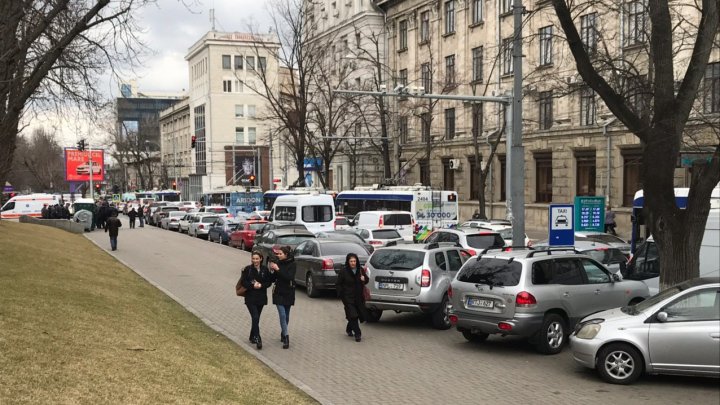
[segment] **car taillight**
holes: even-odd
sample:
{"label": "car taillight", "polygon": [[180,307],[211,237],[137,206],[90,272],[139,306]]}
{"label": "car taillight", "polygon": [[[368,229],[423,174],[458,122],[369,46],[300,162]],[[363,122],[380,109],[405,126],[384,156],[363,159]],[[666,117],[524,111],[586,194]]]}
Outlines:
{"label": "car taillight", "polygon": [[329,271],[335,270],[334,269],[334,263],[332,259],[323,259],[322,262],[322,270]]}
{"label": "car taillight", "polygon": [[382,241],[376,240],[371,240],[370,239],[369,244],[374,245],[381,245],[383,244]]}
{"label": "car taillight", "polygon": [[384,219],[382,215],[380,215],[379,218],[379,222],[378,227],[381,228],[384,226]]}
{"label": "car taillight", "polygon": [[519,293],[518,293],[516,297],[516,306],[525,307],[526,307],[538,304],[534,296],[527,292],[523,291]]}
{"label": "car taillight", "polygon": [[204,229],[204,225],[201,224],[199,225],[198,226],[199,229]]}
{"label": "car taillight", "polygon": [[336,231],[337,228],[337,220],[336,220],[333,222],[333,226]]}
{"label": "car taillight", "polygon": [[430,270],[426,269],[423,269],[421,275],[421,281],[420,286],[423,287],[429,287],[431,284],[431,274]]}
{"label": "car taillight", "polygon": [[501,322],[499,323],[498,324],[498,328],[502,330],[508,331],[512,329],[513,325],[505,322]]}
{"label": "car taillight", "polygon": [[449,315],[449,319],[452,325],[456,325],[458,321],[458,317],[455,315]]}
{"label": "car taillight", "polygon": [[477,252],[473,249],[467,249],[467,252],[472,256],[476,256],[477,254]]}
{"label": "car taillight", "polygon": [[447,293],[448,297],[451,298],[453,297],[453,291],[452,286],[449,286]]}

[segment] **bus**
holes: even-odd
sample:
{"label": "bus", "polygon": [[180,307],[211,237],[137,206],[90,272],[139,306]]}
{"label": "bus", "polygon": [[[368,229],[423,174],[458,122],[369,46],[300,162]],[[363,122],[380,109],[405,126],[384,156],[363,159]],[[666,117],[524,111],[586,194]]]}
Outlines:
{"label": "bus", "polygon": [[338,215],[354,215],[361,211],[388,210],[408,211],[412,213],[416,222],[416,239],[421,240],[435,229],[457,227],[459,210],[457,194],[455,191],[433,190],[429,187],[420,185],[409,186],[357,187],[353,190],[340,192],[336,198],[336,203]]}
{"label": "bus", "polygon": [[[643,190],[639,190],[634,195],[631,219],[631,253],[634,254],[639,241],[646,240],[650,235],[649,230],[646,225],[645,220],[645,216],[643,208],[644,204],[644,199]],[[687,207],[687,203],[689,192],[689,188],[675,188],[674,190],[677,208],[684,209]],[[710,203],[712,208],[720,208],[720,184],[712,190]]]}
{"label": "bus", "polygon": [[143,191],[134,193],[137,200],[142,202],[145,206],[149,202],[158,202],[162,201],[169,202],[177,202],[181,201],[181,192],[174,190],[152,190],[148,191]]}
{"label": "bus", "polygon": [[337,193],[334,191],[311,187],[298,187],[290,189],[283,189],[269,190],[264,193],[263,198],[263,202],[264,210],[271,210],[274,203],[277,197],[284,195],[292,195],[311,194],[315,193],[320,194],[329,194],[335,197]]}
{"label": "bus", "polygon": [[227,187],[219,190],[216,190],[203,194],[200,202],[207,206],[214,205],[225,206],[233,217],[238,216],[238,213],[249,213],[262,209],[263,199],[263,194],[258,186],[250,188],[244,187]]}

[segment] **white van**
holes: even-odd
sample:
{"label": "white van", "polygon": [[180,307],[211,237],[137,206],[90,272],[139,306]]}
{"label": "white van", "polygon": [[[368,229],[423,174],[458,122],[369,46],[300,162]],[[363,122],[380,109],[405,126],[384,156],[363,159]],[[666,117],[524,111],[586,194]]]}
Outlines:
{"label": "white van", "polygon": [[302,224],[311,232],[316,233],[330,231],[334,230],[335,213],[334,201],[332,195],[316,194],[310,195],[285,195],[277,197],[270,213],[270,221],[279,224]]}
{"label": "white van", "polygon": [[411,212],[405,211],[362,211],[357,213],[353,220],[354,226],[359,229],[393,229],[397,230],[406,242],[413,242],[415,227],[415,220]]}
{"label": "white van", "polygon": [[42,209],[45,204],[49,206],[61,203],[61,195],[45,194],[30,194],[28,195],[18,195],[12,198],[0,208],[0,218],[5,219],[13,219],[25,215],[40,218]]}

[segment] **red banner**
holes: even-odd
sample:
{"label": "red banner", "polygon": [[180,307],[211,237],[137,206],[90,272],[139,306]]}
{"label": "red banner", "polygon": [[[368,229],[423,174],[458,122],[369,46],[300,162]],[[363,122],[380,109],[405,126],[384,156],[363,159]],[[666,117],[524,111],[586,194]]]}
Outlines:
{"label": "red banner", "polygon": [[66,148],[65,151],[66,180],[70,182],[86,182],[90,180],[90,175],[91,171],[93,181],[101,182],[104,181],[104,150],[92,150],[92,159],[90,159],[90,151],[82,151],[72,148]]}

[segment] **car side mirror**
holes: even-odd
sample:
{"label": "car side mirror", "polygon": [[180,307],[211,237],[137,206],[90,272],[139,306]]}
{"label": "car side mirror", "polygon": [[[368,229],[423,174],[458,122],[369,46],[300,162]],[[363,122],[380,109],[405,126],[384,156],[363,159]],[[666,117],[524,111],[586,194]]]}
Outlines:
{"label": "car side mirror", "polygon": [[617,282],[621,281],[621,279],[619,275],[617,274],[612,274],[612,280],[613,282]]}
{"label": "car side mirror", "polygon": [[665,323],[663,322],[667,322],[668,318],[668,314],[666,312],[662,311],[663,312],[659,312],[656,316],[656,319],[660,322]]}

